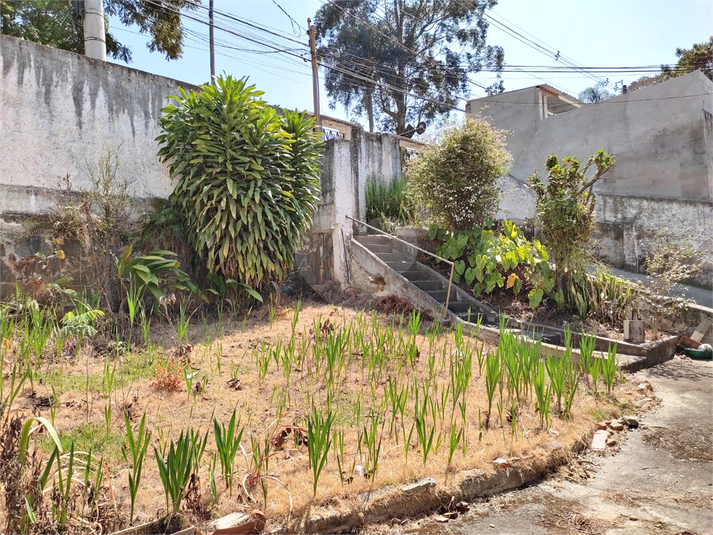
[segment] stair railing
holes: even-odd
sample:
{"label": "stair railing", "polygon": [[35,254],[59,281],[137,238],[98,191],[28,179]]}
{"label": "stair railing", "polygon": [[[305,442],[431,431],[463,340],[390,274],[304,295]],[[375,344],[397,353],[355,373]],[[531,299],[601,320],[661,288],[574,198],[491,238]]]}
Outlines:
{"label": "stair railing", "polygon": [[345,214],[345,217],[360,225],[362,225],[377,232],[382,235],[386,236],[391,239],[413,248],[451,266],[445,305],[444,312],[444,317],[447,317],[450,297],[454,272],[454,262],[448,260],[420,247],[397,237],[371,225]]}

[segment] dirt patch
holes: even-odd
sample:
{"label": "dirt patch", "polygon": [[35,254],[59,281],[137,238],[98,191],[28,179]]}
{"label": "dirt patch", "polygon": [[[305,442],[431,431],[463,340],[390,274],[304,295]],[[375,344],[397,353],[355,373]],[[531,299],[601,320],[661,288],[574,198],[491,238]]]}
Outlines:
{"label": "dirt patch", "polygon": [[643,442],[656,449],[661,448],[666,450],[677,459],[691,461],[713,461],[713,437],[709,428],[702,421],[700,426],[676,430],[660,427],[649,427],[643,431]]}

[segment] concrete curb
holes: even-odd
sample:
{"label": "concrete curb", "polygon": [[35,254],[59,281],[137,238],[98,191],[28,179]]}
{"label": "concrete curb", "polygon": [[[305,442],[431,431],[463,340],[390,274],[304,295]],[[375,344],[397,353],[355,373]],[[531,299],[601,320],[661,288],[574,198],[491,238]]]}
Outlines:
{"label": "concrete curb", "polygon": [[[551,451],[543,462],[539,463],[539,468],[523,468],[515,467],[503,469],[488,475],[481,469],[466,470],[461,472],[462,479],[457,485],[448,487],[435,485],[433,478],[426,478],[418,482],[398,487],[391,485],[361,496],[366,503],[354,510],[346,512],[327,512],[313,516],[305,520],[299,528],[297,532],[310,534],[325,533],[340,533],[352,530],[357,526],[367,523],[383,522],[396,518],[406,518],[432,511],[454,502],[468,501],[521,487],[540,478],[568,461],[571,455],[581,452],[589,442],[585,439],[589,433],[577,441],[570,449],[556,448]],[[288,533],[285,527],[279,527],[269,533]]]}

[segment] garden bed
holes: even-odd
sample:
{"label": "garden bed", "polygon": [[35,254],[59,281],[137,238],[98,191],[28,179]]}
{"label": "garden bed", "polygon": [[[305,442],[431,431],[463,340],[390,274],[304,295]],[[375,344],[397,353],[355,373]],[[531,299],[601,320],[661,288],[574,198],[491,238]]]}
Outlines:
{"label": "garden bed", "polygon": [[[128,417],[135,434],[143,414],[151,437],[137,496],[134,524],[153,520],[165,514],[167,505],[153,449],[161,457],[189,426],[206,439],[206,447],[181,509],[184,523],[205,527],[210,519],[230,512],[260,509],[268,516],[267,529],[285,525],[288,531],[305,529],[318,507],[341,513],[361,508],[366,493],[432,476],[439,485],[461,485],[463,470],[482,469],[485,475],[495,473],[498,458],[526,473],[549,467],[553,450],[570,450],[597,422],[617,413],[627,397],[616,389],[607,396],[603,377],[598,376],[598,395],[592,395],[593,384],[587,373],[564,385],[564,397],[576,385],[569,414],[558,411],[557,395],[537,391],[538,357],[510,336],[500,350],[476,340],[419,320],[417,316],[389,316],[312,303],[300,307],[294,302],[291,308],[264,308],[247,318],[193,319],[182,345],[177,345],[171,325],[155,323],[150,328],[152,343],[144,350],[113,342],[99,352],[86,345],[79,354],[66,348],[58,353],[50,337],[31,383],[27,380],[11,408],[12,415],[39,414],[52,421],[66,452],[73,441],[76,451],[89,451],[106,465],[107,502],[103,504],[104,528],[117,529],[129,525],[128,475],[131,467],[121,453],[127,442],[123,415]],[[216,452],[214,419],[227,428],[234,410],[242,435],[233,465],[233,486],[228,490]],[[17,331],[3,343],[6,378],[20,355],[22,331]],[[40,428],[31,438],[40,459],[47,460],[55,444]],[[332,442],[315,484],[309,457],[320,459],[327,441]],[[309,450],[310,435],[326,428],[321,453]],[[542,387],[551,383],[543,367]],[[313,437],[311,445],[319,449],[319,440]],[[617,374],[614,383],[626,380]]]}

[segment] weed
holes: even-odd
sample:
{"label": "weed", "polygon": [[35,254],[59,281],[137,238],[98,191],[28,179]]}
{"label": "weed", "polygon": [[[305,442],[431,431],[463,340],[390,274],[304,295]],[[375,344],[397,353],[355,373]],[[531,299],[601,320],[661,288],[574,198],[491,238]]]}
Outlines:
{"label": "weed", "polygon": [[239,428],[240,423],[236,421],[236,411],[234,410],[227,427],[223,424],[219,424],[218,418],[214,418],[214,429],[218,458],[220,460],[222,475],[227,486],[232,496],[233,476],[233,470],[234,460],[238,450],[243,434],[243,427]]}
{"label": "weed", "polygon": [[328,453],[332,444],[331,439],[331,428],[334,421],[334,415],[329,407],[325,414],[313,406],[311,415],[308,419],[308,438],[307,442],[309,459],[310,466],[313,472],[313,496],[316,496],[317,487],[319,478],[326,462]]}
{"label": "weed", "polygon": [[136,433],[134,434],[129,417],[125,413],[124,417],[125,423],[127,447],[122,447],[122,453],[126,461],[131,463],[131,471],[129,474],[129,489],[131,502],[130,517],[130,522],[133,521],[134,510],[138,491],[140,483],[143,463],[151,437],[151,432],[145,429],[146,415],[143,415]]}
{"label": "weed", "polygon": [[160,391],[175,392],[180,390],[182,382],[181,380],[183,373],[180,366],[176,363],[171,361],[165,361],[156,365],[154,379],[151,383],[151,387]]}

